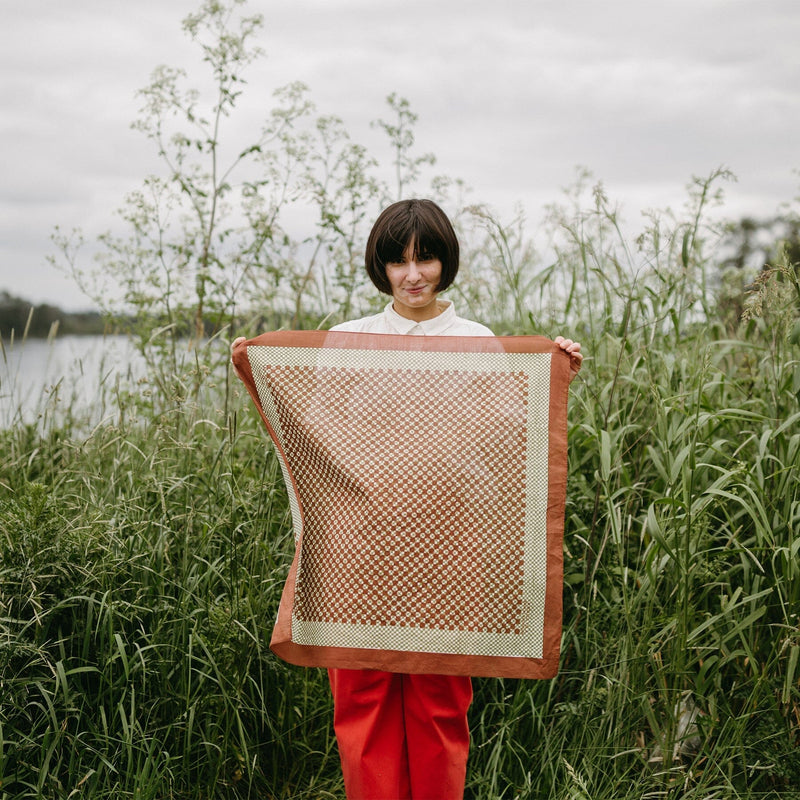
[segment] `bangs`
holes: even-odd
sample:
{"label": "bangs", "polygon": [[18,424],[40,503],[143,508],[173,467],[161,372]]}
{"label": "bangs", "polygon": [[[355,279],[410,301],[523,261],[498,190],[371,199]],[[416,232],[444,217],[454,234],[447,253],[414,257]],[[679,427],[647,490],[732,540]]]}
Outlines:
{"label": "bangs", "polygon": [[393,230],[387,230],[384,236],[379,239],[376,248],[376,255],[379,262],[384,266],[391,263],[402,263],[405,252],[411,242],[415,243],[412,255],[414,260],[424,257],[433,257],[441,260],[446,248],[441,239],[426,226],[422,220],[412,219],[409,224]]}

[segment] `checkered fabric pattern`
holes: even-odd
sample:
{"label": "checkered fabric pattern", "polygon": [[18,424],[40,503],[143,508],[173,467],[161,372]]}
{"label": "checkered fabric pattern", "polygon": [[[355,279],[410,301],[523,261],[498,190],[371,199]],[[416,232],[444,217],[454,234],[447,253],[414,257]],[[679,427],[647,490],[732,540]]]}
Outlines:
{"label": "checkered fabric pattern", "polygon": [[[240,369],[275,443],[289,492],[297,549],[277,625],[287,633],[286,648],[273,640],[273,649],[291,661],[328,666],[358,666],[471,674],[553,672],[552,631],[546,632],[553,599],[552,580],[560,580],[560,559],[554,566],[552,529],[551,376],[555,352],[514,352],[502,338],[437,337],[442,344],[427,350],[425,338],[317,332],[268,335],[244,344]],[[518,350],[521,339],[541,350],[549,342],[538,337],[510,337]],[[555,458],[556,468],[563,471],[564,458]]]}

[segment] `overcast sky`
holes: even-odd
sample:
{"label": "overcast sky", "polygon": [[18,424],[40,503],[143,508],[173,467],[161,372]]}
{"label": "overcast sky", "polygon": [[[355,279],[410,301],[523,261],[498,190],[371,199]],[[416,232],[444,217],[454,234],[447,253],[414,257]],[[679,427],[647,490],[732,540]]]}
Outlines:
{"label": "overcast sky", "polygon": [[[393,91],[408,99],[418,116],[417,146],[438,156],[435,172],[463,179],[472,189],[472,197],[507,215],[518,201],[533,224],[573,178],[576,166],[588,167],[633,221],[643,209],[682,205],[688,180],[724,164],[739,180],[726,186],[726,214],[769,216],[800,193],[800,46],[800,0],[585,0],[250,0],[249,8],[266,18],[260,41],[268,56],[252,70],[239,124],[243,134],[269,111],[272,90],[295,79],[307,83],[319,111],[342,117],[352,138],[387,158],[369,121],[388,116],[384,98]],[[30,0],[4,4],[0,34],[0,151],[3,165],[0,189],[0,290],[77,309],[87,304],[73,284],[47,264],[52,229],[81,227],[89,240],[116,224],[113,212],[144,176],[158,167],[151,143],[129,128],[141,103],[136,96],[157,64],[194,67],[195,49],[180,28],[184,15],[199,8],[199,0]]]}

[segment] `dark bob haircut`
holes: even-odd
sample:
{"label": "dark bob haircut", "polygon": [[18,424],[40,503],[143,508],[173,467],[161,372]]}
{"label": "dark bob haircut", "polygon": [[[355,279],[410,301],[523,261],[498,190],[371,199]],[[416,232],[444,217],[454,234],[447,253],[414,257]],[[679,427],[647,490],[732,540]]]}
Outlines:
{"label": "dark bob haircut", "polygon": [[409,199],[396,202],[382,211],[374,224],[367,241],[365,256],[366,271],[373,283],[380,292],[389,295],[393,294],[386,274],[386,264],[403,262],[402,255],[410,243],[414,244],[414,257],[434,257],[442,263],[441,277],[436,291],[443,291],[451,285],[457,275],[459,264],[459,245],[451,222],[438,205],[428,199]]}

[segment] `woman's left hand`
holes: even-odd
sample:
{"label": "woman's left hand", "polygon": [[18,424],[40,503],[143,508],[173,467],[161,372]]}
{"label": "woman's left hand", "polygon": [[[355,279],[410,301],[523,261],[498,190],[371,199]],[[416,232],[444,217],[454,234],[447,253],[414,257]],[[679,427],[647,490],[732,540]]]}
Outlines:
{"label": "woman's left hand", "polygon": [[561,336],[557,336],[554,341],[559,347],[571,356],[571,365],[570,382],[574,379],[581,367],[583,356],[581,352],[581,344],[570,339],[567,339]]}

